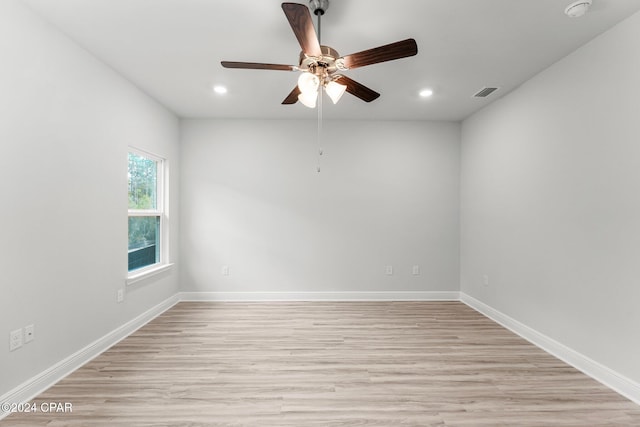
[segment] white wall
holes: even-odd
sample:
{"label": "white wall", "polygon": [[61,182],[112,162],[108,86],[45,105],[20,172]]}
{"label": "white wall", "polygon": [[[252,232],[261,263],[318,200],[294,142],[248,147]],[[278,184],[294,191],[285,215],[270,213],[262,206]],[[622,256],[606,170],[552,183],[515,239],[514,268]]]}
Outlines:
{"label": "white wall", "polygon": [[[181,278],[183,290],[199,292],[355,292],[404,292],[459,291],[458,245],[459,124],[422,122],[327,121],[322,130],[326,139],[321,173],[317,173],[316,121],[188,120],[182,122],[181,155],[181,251],[182,255]],[[421,266],[421,276],[412,276],[411,271],[413,264]],[[385,276],[385,264],[394,266],[393,276]],[[230,276],[220,275],[223,264],[230,266]]]}
{"label": "white wall", "polygon": [[[640,384],[640,285],[640,59],[637,42],[640,38],[640,14],[636,14],[535,77],[507,96],[464,121],[462,130],[461,191],[461,287],[462,291]],[[489,286],[483,286],[483,274],[489,275]]]}
{"label": "white wall", "polygon": [[[1,210],[0,275],[0,395],[8,391],[179,291],[176,271],[128,288],[125,303],[116,304],[116,290],[124,286],[127,267],[127,145],[131,144],[167,157],[172,167],[172,195],[177,198],[178,146],[178,119],[29,11],[17,0],[2,0],[0,4],[0,183]],[[36,340],[13,352],[8,352],[8,332],[35,323]],[[177,244],[177,215],[173,215],[173,241]]]}

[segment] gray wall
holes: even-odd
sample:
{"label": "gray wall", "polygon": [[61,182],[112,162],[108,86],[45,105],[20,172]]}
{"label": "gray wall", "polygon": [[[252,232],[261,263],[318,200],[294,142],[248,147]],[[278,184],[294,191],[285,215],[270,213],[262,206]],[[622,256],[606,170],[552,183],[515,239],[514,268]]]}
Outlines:
{"label": "gray wall", "polygon": [[[19,1],[3,0],[0,4],[0,182],[2,236],[0,240],[0,349],[0,396],[176,293],[178,289],[177,271],[128,287],[124,304],[116,304],[116,290],[123,287],[127,271],[127,146],[131,144],[167,157],[172,167],[172,196],[178,198],[178,122],[177,118],[30,12]],[[8,351],[8,332],[35,323],[35,340],[12,353]],[[177,248],[177,209],[172,212],[173,242]]]}
{"label": "gray wall", "polygon": [[[181,282],[184,291],[235,292],[360,292],[455,291],[459,289],[458,242],[459,124],[420,122],[326,121],[322,130],[325,140],[321,174],[317,172],[316,121],[188,120],[182,122],[181,181],[182,222],[181,227]],[[412,276],[412,265],[421,265],[421,276]],[[385,276],[385,265],[394,265],[394,275]],[[222,265],[230,266],[230,276],[221,276]]]}
{"label": "gray wall", "polygon": [[[640,78],[640,57],[637,50],[640,37],[640,14],[636,14],[538,75],[504,98],[464,121],[462,133],[461,188],[461,290],[571,348],[640,383],[640,340],[637,335],[640,324]],[[489,275],[489,286],[483,284],[484,274]]]}

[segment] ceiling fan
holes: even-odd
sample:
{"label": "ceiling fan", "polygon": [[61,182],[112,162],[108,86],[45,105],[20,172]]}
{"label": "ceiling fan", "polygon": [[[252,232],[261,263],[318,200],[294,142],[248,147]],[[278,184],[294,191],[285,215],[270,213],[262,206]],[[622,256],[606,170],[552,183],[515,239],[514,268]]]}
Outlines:
{"label": "ceiling fan", "polygon": [[[302,71],[297,85],[282,102],[282,104],[294,104],[298,101],[311,108],[315,107],[319,89],[324,89],[335,104],[345,91],[367,102],[377,99],[380,94],[342,74],[343,71],[369,65],[417,55],[417,43],[411,38],[344,56],[340,56],[335,49],[320,44],[321,30],[321,17],[329,7],[329,0],[309,0],[309,7],[296,3],[282,3],[282,8],[293,31],[302,49],[298,65],[222,61],[221,65],[226,68],[253,69],[291,71]],[[318,18],[318,35],[315,30],[310,12],[310,8]]]}

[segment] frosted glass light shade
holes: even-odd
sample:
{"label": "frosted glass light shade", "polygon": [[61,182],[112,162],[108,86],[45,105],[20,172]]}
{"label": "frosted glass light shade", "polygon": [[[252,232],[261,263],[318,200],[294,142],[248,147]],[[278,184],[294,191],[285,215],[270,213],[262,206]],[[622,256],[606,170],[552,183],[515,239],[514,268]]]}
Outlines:
{"label": "frosted glass light shade", "polygon": [[308,72],[304,72],[299,76],[298,83],[298,87],[303,94],[310,94],[313,92],[317,92],[319,85],[319,78],[315,75]]}
{"label": "frosted glass light shade", "polygon": [[318,95],[317,91],[314,92],[306,93],[303,92],[298,95],[298,99],[301,103],[307,107],[311,108],[315,108]]}
{"label": "frosted glass light shade", "polygon": [[338,102],[346,90],[347,86],[335,82],[335,81],[331,81],[326,85],[325,89],[327,93],[335,105]]}

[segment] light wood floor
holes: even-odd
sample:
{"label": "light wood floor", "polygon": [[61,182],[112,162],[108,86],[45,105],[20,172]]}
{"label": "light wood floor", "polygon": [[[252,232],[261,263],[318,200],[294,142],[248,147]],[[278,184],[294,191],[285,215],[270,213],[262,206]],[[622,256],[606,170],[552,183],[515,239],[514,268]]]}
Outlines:
{"label": "light wood floor", "polygon": [[49,414],[13,414],[1,421],[0,426],[314,426],[476,426],[480,427],[521,426],[640,426],[640,407],[620,396],[506,330],[459,302],[295,302],[287,303],[181,303],[176,306],[42,394],[35,402],[72,402],[73,413]]}

